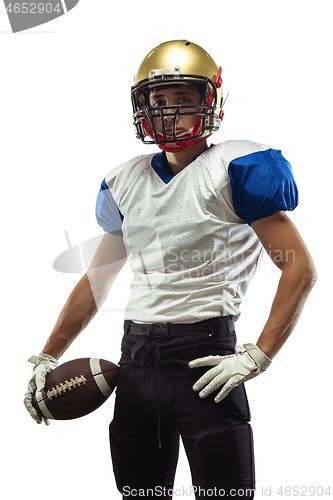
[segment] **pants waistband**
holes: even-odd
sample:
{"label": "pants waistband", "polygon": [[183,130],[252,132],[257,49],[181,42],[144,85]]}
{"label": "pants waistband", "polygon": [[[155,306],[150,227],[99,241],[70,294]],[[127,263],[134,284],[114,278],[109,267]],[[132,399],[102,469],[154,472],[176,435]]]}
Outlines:
{"label": "pants waistband", "polygon": [[230,332],[230,333],[235,331],[235,325],[233,320],[233,316],[220,316],[218,317],[212,318],[198,322],[185,324],[181,323],[158,323],[142,324],[136,323],[130,320],[125,320],[124,327],[125,334],[131,334],[140,335],[154,339],[160,339],[164,337],[169,337],[186,336],[209,332],[214,333],[214,331],[222,330]]}

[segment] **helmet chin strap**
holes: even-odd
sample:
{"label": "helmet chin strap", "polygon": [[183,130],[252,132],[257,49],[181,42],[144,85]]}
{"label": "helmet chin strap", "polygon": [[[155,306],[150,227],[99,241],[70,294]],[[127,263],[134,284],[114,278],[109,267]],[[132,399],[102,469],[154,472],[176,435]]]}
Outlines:
{"label": "helmet chin strap", "polygon": [[[170,143],[163,143],[157,144],[160,149],[166,152],[179,152],[189,148],[189,147],[194,145],[203,141],[212,134],[206,135],[196,140],[191,140],[191,137],[194,137],[196,135],[201,124],[202,118],[203,117],[199,116],[195,124],[191,133],[188,137],[188,141],[182,141],[178,143],[172,143],[176,146],[171,146]],[[142,124],[148,134],[151,138],[155,137],[152,129],[147,120],[143,120]],[[157,140],[164,140],[163,136],[156,134]]]}
{"label": "helmet chin strap", "polygon": [[159,148],[166,152],[180,152],[193,146],[205,140],[213,134],[211,133],[209,134],[204,136],[199,139],[192,141],[194,140],[185,141],[181,143],[175,144],[177,145],[172,147],[164,144],[158,144]]}

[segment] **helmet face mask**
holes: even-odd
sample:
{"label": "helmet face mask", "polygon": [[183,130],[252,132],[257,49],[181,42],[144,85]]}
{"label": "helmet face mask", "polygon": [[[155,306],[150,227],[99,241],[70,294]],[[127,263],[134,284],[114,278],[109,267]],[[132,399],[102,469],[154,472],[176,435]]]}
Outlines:
{"label": "helmet face mask", "polygon": [[[151,51],[141,65],[136,78],[136,82],[131,91],[134,125],[137,137],[145,144],[157,144],[163,151],[181,151],[202,141],[219,129],[223,115],[222,108],[222,85],[221,70],[201,47],[186,41],[183,40],[163,43]],[[164,85],[167,88],[188,86],[200,92],[203,100],[198,104],[170,104],[152,107],[150,103],[150,94],[158,88],[163,90]],[[187,133],[177,133],[177,121],[190,116],[195,117],[195,122],[192,130]],[[197,73],[184,73],[180,65],[164,66],[171,61],[182,62],[185,69],[198,69]],[[167,131],[165,125],[165,120],[172,121],[172,129],[169,124]]]}

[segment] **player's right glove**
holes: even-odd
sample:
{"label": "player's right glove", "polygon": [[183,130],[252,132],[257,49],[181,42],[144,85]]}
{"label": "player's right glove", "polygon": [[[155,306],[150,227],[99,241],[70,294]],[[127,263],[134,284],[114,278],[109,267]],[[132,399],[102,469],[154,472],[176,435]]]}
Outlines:
{"label": "player's right glove", "polygon": [[44,417],[40,417],[35,409],[32,404],[33,398],[36,392],[41,392],[45,385],[46,380],[46,376],[54,369],[58,366],[58,360],[51,356],[42,352],[37,356],[31,356],[28,361],[36,364],[33,369],[32,376],[29,382],[27,391],[24,398],[24,403],[26,408],[33,419],[40,425],[43,421],[47,426],[50,423],[48,419]]}

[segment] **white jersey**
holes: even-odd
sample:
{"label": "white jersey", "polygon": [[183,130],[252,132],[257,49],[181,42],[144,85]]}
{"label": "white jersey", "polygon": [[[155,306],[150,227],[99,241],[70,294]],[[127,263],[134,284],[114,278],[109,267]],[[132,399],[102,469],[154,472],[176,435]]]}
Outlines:
{"label": "white jersey", "polygon": [[99,224],[108,232],[123,235],[130,265],[134,275],[125,318],[141,323],[165,322],[180,323],[192,323],[222,315],[233,315],[236,320],[240,313],[239,306],[259,263],[262,252],[262,245],[250,225],[253,221],[273,214],[278,210],[293,210],[297,205],[297,189],[289,164],[282,155],[280,150],[249,141],[228,141],[207,149],[176,175],[169,174],[165,168],[165,153],[155,153],[137,157],[111,170],[104,180],[97,200],[96,213]]}

